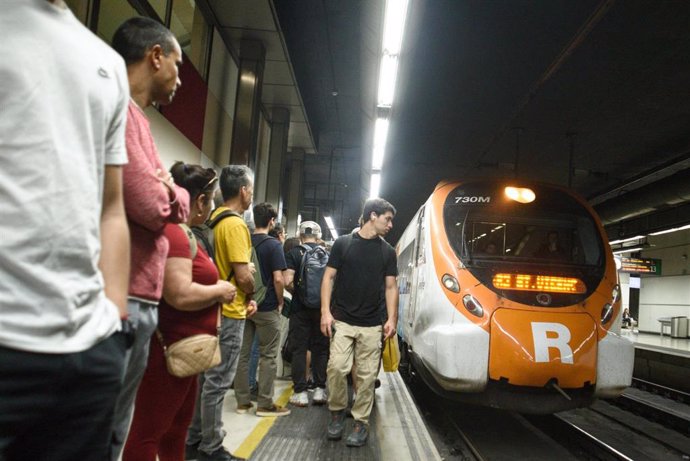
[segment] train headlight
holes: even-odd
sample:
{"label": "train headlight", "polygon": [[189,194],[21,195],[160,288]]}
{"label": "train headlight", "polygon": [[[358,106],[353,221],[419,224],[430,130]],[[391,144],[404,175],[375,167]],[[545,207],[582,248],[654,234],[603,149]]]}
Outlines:
{"label": "train headlight", "polygon": [[535,200],[536,196],[533,190],[527,188],[511,187],[509,186],[504,188],[505,195],[510,199],[524,204],[533,202]]}
{"label": "train headlight", "polygon": [[613,307],[612,305],[607,303],[603,307],[601,312],[601,316],[602,324],[606,324],[611,320],[613,313]]}
{"label": "train headlight", "polygon": [[442,278],[442,282],[445,288],[453,292],[457,293],[460,291],[460,287],[458,282],[456,278],[448,274],[444,274]]}
{"label": "train headlight", "polygon": [[618,301],[620,294],[620,287],[617,283],[612,290],[612,304],[614,304]]}
{"label": "train headlight", "polygon": [[478,317],[483,317],[483,309],[479,302],[471,295],[468,294],[463,297],[463,303],[466,309],[472,314]]}

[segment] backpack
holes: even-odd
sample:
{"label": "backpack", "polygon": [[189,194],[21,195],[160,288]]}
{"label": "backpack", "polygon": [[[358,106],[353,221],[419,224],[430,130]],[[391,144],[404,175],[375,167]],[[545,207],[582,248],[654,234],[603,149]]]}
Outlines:
{"label": "backpack", "polygon": [[321,305],[321,284],[329,256],[325,248],[321,246],[312,247],[308,245],[300,245],[305,251],[302,257],[296,284],[297,293],[301,302],[305,307],[315,309],[320,309]]}
{"label": "backpack", "polygon": [[[214,228],[219,222],[228,217],[235,216],[242,219],[242,215],[230,210],[224,210],[213,218],[208,220],[203,224],[199,226],[194,226],[190,229],[196,238],[196,242],[202,245],[211,259],[215,259],[215,245]],[[254,282],[255,292],[252,298],[256,301],[257,305],[261,304],[265,298],[266,292],[266,288],[261,273],[259,260],[254,247],[251,248],[251,263],[253,263],[255,268],[254,277]],[[228,280],[232,279],[232,269],[229,274]]]}
{"label": "backpack", "polygon": [[215,259],[215,246],[214,228],[219,222],[227,217],[234,216],[238,217],[242,219],[241,215],[233,211],[225,210],[213,218],[208,220],[200,226],[192,226],[191,230],[194,234],[197,240],[202,246],[212,260]]}
{"label": "backpack", "polygon": [[255,271],[253,275],[254,277],[254,293],[252,297],[259,307],[264,300],[267,292],[267,288],[263,280],[260,262],[256,249],[262,244],[273,237],[268,236],[260,241],[256,246],[252,246],[251,253],[251,261],[254,265]]}

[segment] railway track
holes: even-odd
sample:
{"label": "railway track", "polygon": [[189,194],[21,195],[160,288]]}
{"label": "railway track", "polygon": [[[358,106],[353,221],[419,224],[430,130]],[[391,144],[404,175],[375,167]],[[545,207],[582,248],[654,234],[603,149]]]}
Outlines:
{"label": "railway track", "polygon": [[508,460],[521,459],[544,460],[690,460],[690,439],[687,434],[668,428],[670,418],[660,417],[658,413],[652,418],[649,413],[640,409],[642,399],[636,402],[637,409],[631,412],[620,402],[611,403],[600,401],[588,408],[573,410],[552,415],[522,415],[517,413],[444,401],[432,394],[422,385],[417,385],[417,390],[411,389],[428,423],[436,434],[434,438],[445,460]]}

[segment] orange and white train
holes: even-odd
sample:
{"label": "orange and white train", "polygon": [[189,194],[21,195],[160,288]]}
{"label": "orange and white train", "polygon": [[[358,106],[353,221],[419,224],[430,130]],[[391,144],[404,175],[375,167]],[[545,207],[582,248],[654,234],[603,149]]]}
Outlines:
{"label": "orange and white train", "polygon": [[620,290],[613,256],[598,216],[586,202],[562,187],[515,180],[440,182],[403,233],[397,246],[400,296],[398,331],[401,341],[401,371],[420,376],[436,393],[453,399],[530,413],[549,413],[590,404],[597,397],[616,397],[631,383],[634,355],[633,343],[620,335]]}

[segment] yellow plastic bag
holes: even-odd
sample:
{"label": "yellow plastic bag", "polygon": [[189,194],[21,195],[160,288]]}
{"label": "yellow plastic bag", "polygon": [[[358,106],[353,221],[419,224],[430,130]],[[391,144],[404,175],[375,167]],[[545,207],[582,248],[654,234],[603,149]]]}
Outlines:
{"label": "yellow plastic bag", "polygon": [[382,356],[383,368],[385,372],[396,372],[398,369],[400,358],[399,348],[397,338],[397,334],[395,334],[390,338],[385,341]]}

